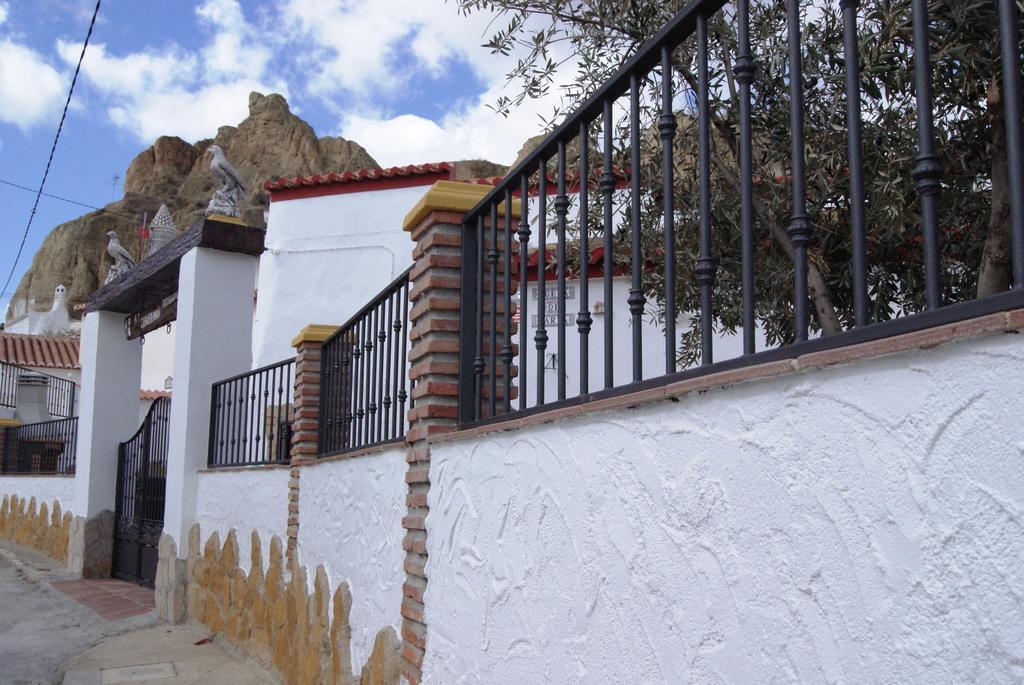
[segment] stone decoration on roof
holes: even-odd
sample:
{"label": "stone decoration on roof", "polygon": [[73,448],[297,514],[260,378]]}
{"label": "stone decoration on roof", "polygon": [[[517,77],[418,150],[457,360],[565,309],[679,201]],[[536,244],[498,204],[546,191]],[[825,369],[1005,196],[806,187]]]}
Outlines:
{"label": "stone decoration on roof", "polygon": [[55,336],[66,335],[71,329],[71,322],[67,306],[65,285],[61,284],[55,288],[52,308],[42,316],[32,332],[36,334]]}
{"label": "stone decoration on roof", "polygon": [[176,226],[172,218],[169,210],[166,204],[161,204],[160,208],[149,225],[149,229],[150,233],[145,256],[148,257],[154,254],[174,238],[177,232]]}
{"label": "stone decoration on roof", "polygon": [[228,161],[219,145],[213,144],[207,150],[212,156],[210,167],[211,173],[223,185],[220,189],[215,191],[205,211],[206,216],[217,215],[236,217],[240,216],[239,205],[246,197],[246,191],[245,186],[237,170]]}
{"label": "stone decoration on roof", "polygon": [[116,231],[108,231],[107,235],[109,239],[107,251],[114,261],[108,271],[104,284],[105,285],[118,280],[128,273],[135,265],[135,261],[120,242]]}

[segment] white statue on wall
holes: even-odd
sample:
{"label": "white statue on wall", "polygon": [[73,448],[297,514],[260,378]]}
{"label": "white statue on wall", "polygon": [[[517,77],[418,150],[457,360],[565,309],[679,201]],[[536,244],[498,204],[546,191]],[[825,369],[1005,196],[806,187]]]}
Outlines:
{"label": "white statue on wall", "polygon": [[31,333],[38,335],[66,335],[72,328],[69,313],[68,315],[66,296],[67,291],[65,286],[61,284],[55,287],[53,303],[50,310],[41,315],[37,321],[32,325]]}
{"label": "white statue on wall", "polygon": [[128,251],[121,244],[115,231],[108,231],[107,235],[109,239],[107,250],[108,254],[112,257],[113,262],[107,273],[104,285],[108,284],[120,279],[126,274],[135,266],[135,262]]}
{"label": "white statue on wall", "polygon": [[217,214],[237,218],[240,214],[238,206],[245,197],[246,193],[245,185],[237,171],[225,157],[223,151],[219,146],[214,144],[207,149],[212,155],[210,169],[214,177],[221,182],[222,186],[219,190],[215,191],[205,212],[206,216]]}

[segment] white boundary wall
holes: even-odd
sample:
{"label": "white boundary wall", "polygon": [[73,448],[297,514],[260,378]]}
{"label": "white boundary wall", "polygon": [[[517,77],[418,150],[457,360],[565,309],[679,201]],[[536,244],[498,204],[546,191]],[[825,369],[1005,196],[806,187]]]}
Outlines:
{"label": "white boundary wall", "polygon": [[302,467],[300,482],[300,518],[298,542],[299,562],[305,566],[311,582],[317,565],[323,564],[328,575],[332,595],[342,580],[349,584],[352,600],[350,617],[352,662],[356,673],[368,661],[377,633],[390,624],[400,636],[404,552],[401,545],[405,534],[400,521],[406,512],[406,447],[400,444],[384,451]]}
{"label": "white boundary wall", "polygon": [[[281,538],[282,548],[286,542],[288,508],[289,468],[261,468],[199,471],[196,501],[196,522],[200,524],[201,546],[214,531],[218,532],[221,544],[230,530],[235,528],[239,550],[239,565],[248,572],[251,567],[251,532],[256,530],[261,537],[263,563],[266,570],[270,540],[274,534]],[[183,557],[188,550],[182,549],[179,553]]]}
{"label": "white boundary wall", "polygon": [[426,608],[429,633],[423,683],[575,683],[794,682],[1007,683],[1024,681],[1024,420],[1024,345],[1018,335],[1000,335],[717,390],[665,403],[598,413],[516,431],[432,445]]}
{"label": "white boundary wall", "polygon": [[47,506],[51,511],[54,500],[59,501],[63,512],[77,513],[75,509],[75,476],[56,476],[0,475],[0,500],[5,496],[15,495],[26,500],[36,497],[37,506],[43,502],[47,502]]}

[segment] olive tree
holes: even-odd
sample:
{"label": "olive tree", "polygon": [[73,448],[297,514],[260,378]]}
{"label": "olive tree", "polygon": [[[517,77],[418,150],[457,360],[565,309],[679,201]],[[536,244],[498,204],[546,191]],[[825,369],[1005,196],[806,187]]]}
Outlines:
{"label": "olive tree", "polygon": [[[935,134],[943,168],[939,221],[944,302],[954,302],[1007,289],[1010,279],[1006,152],[1001,100],[998,26],[994,0],[934,0],[930,2]],[[864,0],[858,10],[869,289],[873,321],[922,310],[924,292],[919,203],[912,176],[917,154],[910,0]],[[499,23],[483,47],[497,53],[518,55],[505,92],[492,106],[505,115],[527,99],[557,92],[560,103],[548,123],[552,126],[607,79],[612,72],[684,4],[679,0],[457,0],[462,12],[492,12]],[[810,0],[801,5],[807,208],[815,232],[809,253],[813,325],[826,336],[853,325],[849,176],[842,26],[838,1]],[[785,0],[751,0],[750,38],[756,66],[752,95],[755,196],[754,212],[757,319],[772,345],[792,340],[792,244],[786,231],[791,212],[788,55]],[[729,4],[710,21],[710,69],[714,253],[718,261],[714,314],[719,329],[734,331],[741,323],[738,119],[738,91],[732,70],[737,54],[734,9]],[[675,137],[676,307],[683,312],[696,310],[697,205],[696,56],[692,39],[674,51],[672,77],[679,128]],[[656,261],[661,255],[661,158],[656,127],[661,73],[647,76],[642,119],[643,236],[645,258]],[[699,348],[699,330],[681,332],[680,360],[691,362]],[[665,300],[659,268],[647,268],[644,280],[649,297]],[[625,135],[616,137],[616,161],[626,164]],[[620,229],[617,241],[624,250],[628,236]]]}

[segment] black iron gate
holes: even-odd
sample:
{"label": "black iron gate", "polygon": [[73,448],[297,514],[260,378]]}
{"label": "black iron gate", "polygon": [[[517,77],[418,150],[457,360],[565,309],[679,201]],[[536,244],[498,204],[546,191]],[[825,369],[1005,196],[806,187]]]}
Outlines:
{"label": "black iron gate", "polygon": [[169,432],[168,427],[170,404],[169,398],[160,398],[154,402],[140,428],[132,438],[119,445],[112,572],[115,577],[149,586],[154,585],[158,556],[157,549],[163,526]]}

